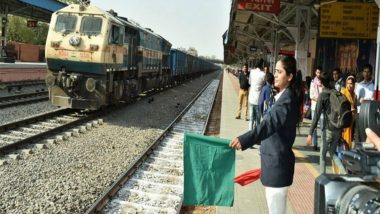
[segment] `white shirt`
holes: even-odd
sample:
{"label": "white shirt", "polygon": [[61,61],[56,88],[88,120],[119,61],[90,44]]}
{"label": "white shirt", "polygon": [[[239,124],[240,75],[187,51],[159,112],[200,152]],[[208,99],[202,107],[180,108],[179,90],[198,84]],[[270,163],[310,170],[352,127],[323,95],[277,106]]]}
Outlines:
{"label": "white shirt", "polygon": [[[355,89],[355,93],[357,96],[358,101],[360,102],[360,98],[361,100],[362,98],[366,100],[373,100],[374,98],[374,83],[371,79],[371,81],[367,83],[368,82],[363,81],[357,84]],[[358,106],[358,112],[360,112],[360,106]]]}
{"label": "white shirt", "polygon": [[258,68],[255,68],[250,71],[249,81],[250,85],[248,100],[251,105],[258,105],[258,103],[260,92],[265,83],[265,73]]}
{"label": "white shirt", "polygon": [[359,83],[355,89],[355,93],[357,96],[358,100],[360,100],[362,98],[369,100],[373,100],[374,94],[374,85],[373,81],[371,81],[367,83],[364,81],[363,81]]}
{"label": "white shirt", "polygon": [[286,89],[283,89],[282,91],[278,93],[274,96],[275,102],[278,100]]}
{"label": "white shirt", "polygon": [[[314,97],[318,98],[319,94],[321,93],[323,88],[321,87],[323,86],[316,86],[314,83],[314,78],[310,85],[310,99],[312,99]],[[317,101],[311,100],[311,110],[315,111]]]}

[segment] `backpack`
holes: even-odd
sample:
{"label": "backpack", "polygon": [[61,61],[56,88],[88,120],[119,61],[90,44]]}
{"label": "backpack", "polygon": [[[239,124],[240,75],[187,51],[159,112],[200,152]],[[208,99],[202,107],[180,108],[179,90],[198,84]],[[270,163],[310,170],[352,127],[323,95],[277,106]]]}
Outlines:
{"label": "backpack", "polygon": [[263,114],[265,114],[269,112],[270,110],[270,109],[274,103],[275,102],[274,98],[277,93],[276,89],[272,86],[271,89],[270,93],[270,97],[269,101],[265,100],[264,101],[263,110]]}
{"label": "backpack", "polygon": [[335,90],[331,90],[330,93],[330,111],[327,115],[329,120],[333,127],[340,129],[349,127],[352,124],[353,118],[351,110],[351,104],[343,94]]}

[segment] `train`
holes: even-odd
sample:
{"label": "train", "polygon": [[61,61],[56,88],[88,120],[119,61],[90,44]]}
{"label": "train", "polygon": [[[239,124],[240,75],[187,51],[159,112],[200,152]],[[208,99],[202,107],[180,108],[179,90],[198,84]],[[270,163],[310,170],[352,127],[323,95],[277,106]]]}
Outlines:
{"label": "train", "polygon": [[52,104],[57,106],[76,109],[87,109],[94,110],[123,101],[129,101],[136,97],[149,91],[162,89],[201,74],[219,69],[219,67],[215,64],[177,49],[172,49],[172,44],[161,36],[155,33],[151,29],[142,27],[137,23],[117,14],[113,10],[105,11],[95,6],[91,5],[89,1],[81,1],[81,4],[72,4],[57,11],[52,14],[46,43],[45,52],[47,67],[47,74],[45,81],[49,90],[49,98]]}

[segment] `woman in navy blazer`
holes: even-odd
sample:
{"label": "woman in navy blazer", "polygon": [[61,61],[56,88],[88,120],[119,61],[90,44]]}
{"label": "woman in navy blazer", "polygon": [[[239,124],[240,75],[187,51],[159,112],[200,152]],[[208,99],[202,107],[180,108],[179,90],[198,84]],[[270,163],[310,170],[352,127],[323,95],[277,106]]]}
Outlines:
{"label": "woman in navy blazer", "polygon": [[296,97],[296,90],[293,86],[296,80],[296,60],[292,57],[286,57],[276,62],[275,76],[275,87],[279,88],[279,93],[275,97],[275,102],[271,109],[263,119],[259,126],[252,130],[232,140],[229,147],[239,150],[244,150],[256,144],[261,144],[260,148],[261,158],[261,181],[266,190],[266,196],[268,207],[270,213],[285,213],[286,209],[286,199],[288,188],[292,183],[294,174],[295,158],[292,148],[296,135],[296,129],[300,113],[298,108],[300,97]]}

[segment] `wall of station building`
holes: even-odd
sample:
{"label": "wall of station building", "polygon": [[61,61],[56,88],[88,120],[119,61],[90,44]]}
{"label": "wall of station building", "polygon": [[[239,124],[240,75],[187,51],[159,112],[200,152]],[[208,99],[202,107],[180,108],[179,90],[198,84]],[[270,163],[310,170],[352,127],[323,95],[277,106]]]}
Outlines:
{"label": "wall of station building", "polygon": [[371,64],[373,68],[375,68],[376,60],[376,40],[352,39],[336,39],[318,38],[316,48],[315,55],[314,69],[316,66],[320,66],[326,71],[331,72],[335,68],[340,68],[344,72],[348,72],[355,75],[360,79],[361,77],[361,72],[365,64]]}
{"label": "wall of station building", "polygon": [[[370,64],[375,70],[376,60],[376,40],[350,39],[339,39],[317,38],[312,38],[309,42],[308,69],[306,72],[306,76],[314,77],[314,72],[317,66],[321,66],[323,70],[332,74],[332,70],[335,68],[340,68],[342,72],[347,72],[356,75],[361,80],[361,72],[366,64]],[[296,46],[291,46],[284,48],[287,50],[294,50]],[[373,72],[373,80],[374,78],[375,72]]]}
{"label": "wall of station building", "polygon": [[21,68],[17,67],[13,68],[1,68],[0,71],[0,83],[16,82],[23,81],[31,81],[44,80],[46,76],[47,72],[46,68],[41,66],[41,68]]}
{"label": "wall of station building", "polygon": [[15,58],[15,60],[22,62],[44,62],[45,60],[45,46],[41,45],[35,45],[23,43],[13,42],[8,42],[6,48],[7,55]]}

